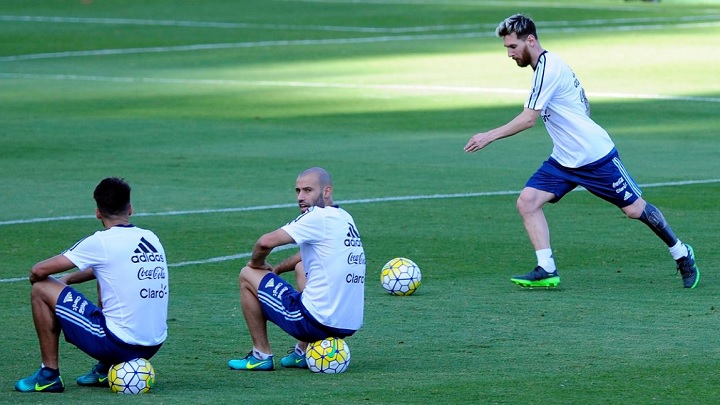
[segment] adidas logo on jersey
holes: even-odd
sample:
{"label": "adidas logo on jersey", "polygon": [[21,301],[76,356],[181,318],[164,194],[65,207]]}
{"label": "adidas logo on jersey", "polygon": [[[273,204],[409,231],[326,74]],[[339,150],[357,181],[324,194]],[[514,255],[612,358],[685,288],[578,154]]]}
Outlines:
{"label": "adidas logo on jersey", "polygon": [[273,278],[269,278],[271,279],[266,283],[265,288],[273,288],[275,285],[274,279]]}
{"label": "adidas logo on jersey", "polygon": [[344,245],[349,247],[350,246],[355,246],[362,247],[362,242],[361,242],[359,233],[356,229],[353,224],[349,223],[348,222],[349,230],[345,237],[347,237],[344,241]]}
{"label": "adidas logo on jersey", "polygon": [[159,262],[164,262],[165,258],[158,251],[154,246],[143,237],[142,237],[139,244],[138,243],[138,248],[134,250],[135,255],[131,256],[131,261],[134,263]]}
{"label": "adidas logo on jersey", "polygon": [[623,198],[625,200],[627,200],[632,197],[632,194],[626,191]]}

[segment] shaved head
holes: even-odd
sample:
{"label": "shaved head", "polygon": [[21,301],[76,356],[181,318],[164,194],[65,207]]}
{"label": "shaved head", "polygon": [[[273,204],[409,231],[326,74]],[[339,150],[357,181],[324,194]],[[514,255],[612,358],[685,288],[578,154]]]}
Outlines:
{"label": "shaved head", "polygon": [[302,172],[298,177],[296,183],[296,190],[299,206],[302,212],[305,212],[309,207],[314,206],[324,207],[333,204],[332,195],[332,180],[330,175],[325,169],[318,167],[312,167]]}
{"label": "shaved head", "polygon": [[297,178],[313,175],[318,179],[320,187],[324,188],[328,186],[332,186],[332,180],[330,174],[324,169],[320,167],[312,167],[302,172]]}

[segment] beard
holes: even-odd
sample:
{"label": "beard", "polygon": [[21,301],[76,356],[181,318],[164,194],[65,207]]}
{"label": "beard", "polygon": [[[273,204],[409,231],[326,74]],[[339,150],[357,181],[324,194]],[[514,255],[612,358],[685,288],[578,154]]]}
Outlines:
{"label": "beard", "polygon": [[531,64],[531,56],[527,48],[525,48],[522,53],[519,57],[515,59],[516,63],[519,67],[526,67]]}

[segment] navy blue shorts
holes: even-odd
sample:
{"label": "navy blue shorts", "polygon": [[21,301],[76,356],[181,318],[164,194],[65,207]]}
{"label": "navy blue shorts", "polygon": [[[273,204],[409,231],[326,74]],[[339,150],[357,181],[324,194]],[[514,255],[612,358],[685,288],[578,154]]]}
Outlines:
{"label": "navy blue shorts", "polygon": [[593,194],[621,208],[631,205],[642,195],[642,191],[626,170],[619,158],[617,150],[613,149],[610,153],[598,161],[578,168],[568,168],[562,166],[552,158],[546,160],[527,182],[525,186],[553,193],[556,197],[549,202],[554,203],[558,201],[569,192],[579,186],[583,187]]}
{"label": "navy blue shorts", "polygon": [[269,273],[261,280],[258,290],[258,297],[265,318],[278,326],[287,333],[300,341],[307,342],[313,342],[330,337],[342,338],[352,335],[355,331],[333,328],[322,325],[311,316],[301,303],[301,292],[297,291],[281,277],[273,273]]}
{"label": "navy blue shorts", "polygon": [[136,358],[150,359],[159,349],[161,345],[151,346],[141,346],[128,344],[118,339],[107,329],[104,315],[101,309],[96,306],[81,293],[68,286],[63,289],[57,300],[55,312],[60,322],[66,341],[74,345],[92,357],[105,364],[115,364]]}

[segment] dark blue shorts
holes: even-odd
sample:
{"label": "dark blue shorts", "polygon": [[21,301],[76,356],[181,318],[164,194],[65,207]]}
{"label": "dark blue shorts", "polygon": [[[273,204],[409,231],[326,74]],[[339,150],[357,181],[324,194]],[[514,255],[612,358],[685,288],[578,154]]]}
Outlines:
{"label": "dark blue shorts", "polygon": [[617,150],[613,149],[610,153],[598,161],[578,168],[568,168],[562,166],[552,158],[546,160],[527,182],[526,186],[552,193],[556,196],[550,203],[556,203],[566,194],[580,185],[593,194],[621,208],[631,205],[642,195],[642,191],[626,170],[619,158]]}
{"label": "dark blue shorts", "polygon": [[63,289],[58,299],[55,311],[67,342],[71,343],[92,357],[105,364],[115,364],[136,358],[150,359],[159,349],[161,345],[153,346],[141,346],[128,344],[118,339],[107,329],[104,315],[101,310],[79,292],[68,286]]}
{"label": "dark blue shorts", "polygon": [[301,292],[297,291],[281,277],[273,273],[269,273],[262,278],[258,290],[258,296],[265,318],[278,326],[287,333],[300,341],[307,342],[313,342],[330,337],[344,338],[351,335],[356,331],[333,328],[322,325],[311,316],[301,303]]}

